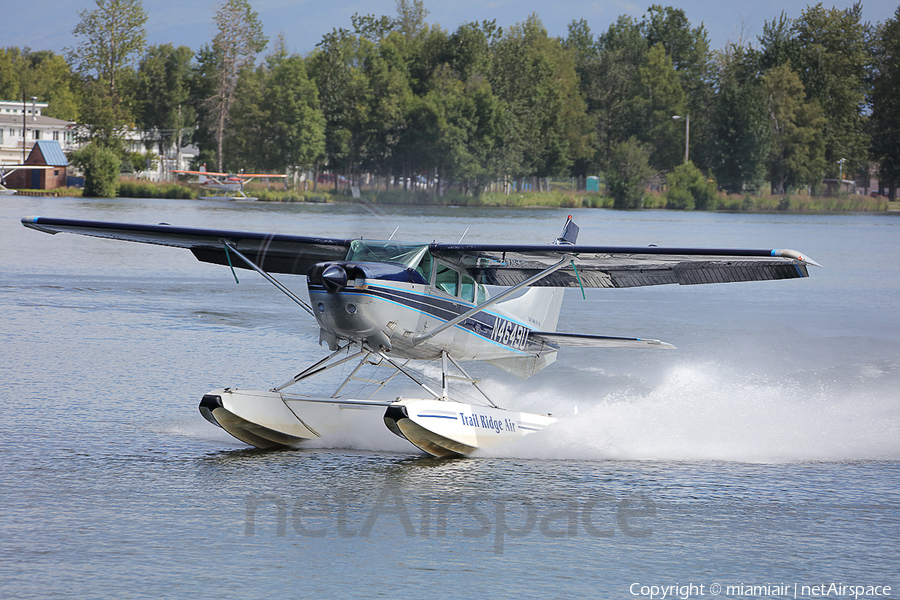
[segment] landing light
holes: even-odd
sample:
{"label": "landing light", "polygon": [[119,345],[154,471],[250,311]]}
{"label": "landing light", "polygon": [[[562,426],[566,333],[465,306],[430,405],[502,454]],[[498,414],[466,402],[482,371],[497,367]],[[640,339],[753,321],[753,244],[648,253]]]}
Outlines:
{"label": "landing light", "polygon": [[352,303],[348,303],[345,307],[345,309],[348,314],[352,315],[356,314],[357,310],[357,306],[356,305]]}
{"label": "landing light", "polygon": [[324,303],[320,302],[317,305],[317,309],[320,313],[324,313],[325,311],[325,307]]}

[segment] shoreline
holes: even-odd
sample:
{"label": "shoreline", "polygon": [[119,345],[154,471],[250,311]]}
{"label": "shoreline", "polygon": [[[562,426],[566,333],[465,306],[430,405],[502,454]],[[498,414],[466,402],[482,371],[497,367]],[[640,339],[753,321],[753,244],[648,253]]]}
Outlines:
{"label": "shoreline", "polygon": [[[327,192],[270,191],[263,189],[246,190],[258,198],[253,202],[320,204],[352,204],[360,201],[385,206],[427,206],[455,208],[593,209],[638,211],[645,210],[676,211],[692,212],[696,209],[667,208],[665,196],[659,193],[648,196],[643,207],[635,209],[616,209],[611,198],[599,194],[539,192],[512,195],[490,194],[477,198],[469,196],[449,195],[440,198],[424,193],[381,192],[356,198]],[[885,198],[872,198],[864,196],[826,197],[792,196],[717,196],[716,207],[696,212],[779,214],[900,214],[900,201],[890,202]],[[117,197],[136,198],[159,198],[196,200],[195,190],[180,185],[180,194],[135,194],[136,191],[150,191],[156,186],[138,190],[131,187]],[[82,197],[80,188],[67,188],[55,190],[16,190],[16,195],[34,197]]]}

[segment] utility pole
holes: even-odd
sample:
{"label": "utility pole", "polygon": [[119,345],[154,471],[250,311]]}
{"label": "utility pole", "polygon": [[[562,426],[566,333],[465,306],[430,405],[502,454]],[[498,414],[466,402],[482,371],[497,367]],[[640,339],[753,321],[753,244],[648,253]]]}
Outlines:
{"label": "utility pole", "polygon": [[689,113],[686,117],[678,116],[678,115],[671,117],[675,120],[686,120],[686,126],[685,149],[685,156],[684,160],[685,164],[689,161],[689,140],[690,122],[690,118]]}
{"label": "utility pole", "polygon": [[23,139],[22,143],[23,149],[23,153],[22,164],[24,165],[26,161],[26,139],[27,135],[26,108],[26,95],[23,91]]}

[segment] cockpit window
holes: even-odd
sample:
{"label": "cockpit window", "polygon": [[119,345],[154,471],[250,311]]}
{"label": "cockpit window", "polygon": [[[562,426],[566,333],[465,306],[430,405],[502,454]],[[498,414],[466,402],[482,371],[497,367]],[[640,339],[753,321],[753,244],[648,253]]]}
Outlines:
{"label": "cockpit window", "polygon": [[415,269],[422,275],[426,282],[430,282],[433,260],[431,255],[426,246],[426,250],[422,255],[421,259]]}
{"label": "cockpit window", "polygon": [[439,289],[453,296],[457,296],[458,284],[458,273],[450,267],[442,264],[438,264],[435,279],[435,286]]}
{"label": "cockpit window", "polygon": [[365,240],[353,240],[350,245],[350,249],[346,258],[347,261],[370,262],[388,262],[401,264],[408,268],[413,268],[419,271],[424,276],[426,280],[430,279],[430,275],[432,259],[427,245]]}
{"label": "cockpit window", "polygon": [[489,299],[489,295],[487,289],[481,284],[476,284],[476,297],[475,304],[481,304]]}
{"label": "cockpit window", "polygon": [[475,298],[475,282],[473,278],[463,273],[461,276],[461,284],[460,297],[469,302],[474,302]]}

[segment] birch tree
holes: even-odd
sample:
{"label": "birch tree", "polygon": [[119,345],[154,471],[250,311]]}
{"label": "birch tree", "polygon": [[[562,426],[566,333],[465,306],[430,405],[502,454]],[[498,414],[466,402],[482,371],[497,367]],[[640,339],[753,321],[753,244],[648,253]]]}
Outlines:
{"label": "birch tree", "polygon": [[216,146],[217,167],[220,172],[223,168],[223,144],[229,116],[241,71],[253,65],[256,56],[266,47],[268,40],[264,33],[257,14],[251,7],[247,0],[228,0],[219,6],[215,18],[218,32],[213,41],[214,51],[218,54],[220,69],[215,75],[216,83],[215,94],[206,101],[210,104],[210,113]]}

